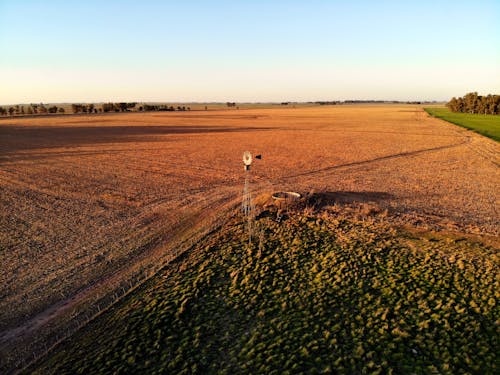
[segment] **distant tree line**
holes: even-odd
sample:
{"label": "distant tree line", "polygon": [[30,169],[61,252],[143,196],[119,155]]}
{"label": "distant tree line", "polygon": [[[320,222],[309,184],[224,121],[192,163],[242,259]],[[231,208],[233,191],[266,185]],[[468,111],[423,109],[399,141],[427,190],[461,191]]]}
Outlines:
{"label": "distant tree line", "polygon": [[97,108],[92,104],[73,104],[72,107],[74,113],[93,113],[102,112],[106,113],[111,112],[130,112],[133,108],[133,110],[142,112],[143,111],[183,111],[190,110],[190,107],[180,106],[177,107],[165,105],[155,105],[143,104],[137,107],[137,103],[133,102],[120,102],[116,103],[111,102],[107,103],[103,103],[101,107]]}
{"label": "distant tree line", "polygon": [[74,113],[97,113],[98,111],[97,107],[96,109],[94,105],[95,104],[72,104],[71,106],[73,114]]}
{"label": "distant tree line", "polygon": [[136,104],[135,102],[131,103],[123,102],[117,103],[113,103],[105,103],[98,107],[93,104],[73,104],[71,105],[73,113],[86,113],[119,112],[128,112],[131,108],[135,108]]}
{"label": "distant tree line", "polygon": [[177,106],[177,107],[165,105],[152,105],[144,104],[137,109],[140,111],[182,111],[191,110],[191,108],[190,107],[182,106]]}
{"label": "distant tree line", "polygon": [[128,112],[133,108],[135,108],[136,104],[135,102],[125,102],[113,103],[109,102],[111,103],[104,103],[102,106],[102,111],[107,113],[108,112]]}
{"label": "distant tree line", "polygon": [[339,101],[318,101],[314,102],[315,104],[324,105],[334,105],[341,104],[341,102]]}
{"label": "distant tree line", "polygon": [[338,101],[322,101],[308,102],[312,104],[327,105],[332,105],[353,104],[415,104],[432,103],[436,103],[436,101],[409,101],[387,100],[346,100],[342,101],[336,100]]}
{"label": "distant tree line", "polygon": [[457,112],[477,114],[491,114],[500,115],[500,95],[495,95],[489,94],[485,96],[478,95],[477,91],[476,92],[468,93],[462,97],[457,98],[453,97],[446,105],[452,112]]}
{"label": "distant tree line", "polygon": [[[71,104],[71,111],[75,114],[86,113],[90,114],[95,113],[121,112],[140,111],[189,111],[192,109],[186,106],[158,105],[142,104],[138,107],[136,102],[120,102],[116,103],[110,102],[109,103],[97,104]],[[46,106],[42,103],[38,104],[32,104],[28,106],[22,105],[18,105],[7,107],[0,106],[0,116],[28,115],[54,113],[65,113],[65,109],[63,107],[51,106]]]}
{"label": "distant tree line", "polygon": [[[349,104],[395,104],[406,103],[410,104],[410,102],[404,102],[396,100],[346,100],[342,103]],[[415,104],[421,102],[412,102]]]}
{"label": "distant tree line", "polygon": [[42,103],[39,104],[22,105],[18,105],[7,107],[0,107],[0,115],[8,116],[21,115],[45,114],[49,113],[51,114],[60,113],[65,113],[65,108],[55,106],[55,105],[47,107]]}

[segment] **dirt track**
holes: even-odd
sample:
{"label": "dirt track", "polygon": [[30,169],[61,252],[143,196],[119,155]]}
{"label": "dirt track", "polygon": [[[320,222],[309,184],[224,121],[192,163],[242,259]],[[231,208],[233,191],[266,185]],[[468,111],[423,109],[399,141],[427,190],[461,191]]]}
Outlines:
{"label": "dirt track", "polygon": [[179,230],[178,222],[206,211],[216,216],[218,207],[225,207],[238,198],[243,183],[241,153],[246,149],[264,155],[253,167],[254,188],[264,191],[287,189],[304,193],[315,191],[343,203],[368,203],[389,211],[390,217],[413,224],[430,225],[460,231],[498,235],[499,221],[499,182],[500,147],[495,142],[427,115],[416,106],[342,106],[288,109],[268,109],[173,113],[127,114],[101,116],[70,116],[0,120],[0,261],[4,268],[0,281],[3,286],[0,297],[0,328],[4,342],[16,332],[35,331],[50,321],[49,312],[95,284],[141,262],[155,261]]}

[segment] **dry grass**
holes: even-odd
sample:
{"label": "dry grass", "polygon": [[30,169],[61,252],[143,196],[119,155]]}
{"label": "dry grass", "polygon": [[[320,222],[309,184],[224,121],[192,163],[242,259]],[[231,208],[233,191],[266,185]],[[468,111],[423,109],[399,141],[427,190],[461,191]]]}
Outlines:
{"label": "dry grass", "polygon": [[264,155],[253,167],[253,188],[257,191],[294,190],[304,194],[313,190],[322,194],[322,205],[358,205],[369,215],[388,212],[390,219],[418,225],[497,235],[499,218],[498,170],[500,146],[495,142],[426,115],[420,108],[405,105],[254,109],[223,111],[194,111],[182,113],[141,113],[8,119],[0,120],[0,261],[3,266],[0,282],[3,286],[0,298],[0,329],[5,332],[34,319],[52,306],[140,261],[141,266],[159,260],[165,247],[179,231],[196,222],[202,212],[213,211],[216,215],[219,209],[237,201],[243,185],[242,151],[247,150]]}

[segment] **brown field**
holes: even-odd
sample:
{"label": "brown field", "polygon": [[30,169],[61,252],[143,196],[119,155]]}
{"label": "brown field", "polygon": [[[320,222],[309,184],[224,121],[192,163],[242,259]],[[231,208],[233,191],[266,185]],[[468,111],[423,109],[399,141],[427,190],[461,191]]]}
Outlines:
{"label": "brown field", "polygon": [[2,119],[0,125],[0,259],[2,265],[0,301],[0,349],[7,353],[17,342],[34,341],[34,337],[50,334],[61,321],[74,319],[84,308],[79,304],[103,301],[119,289],[151,274],[169,259],[169,255],[203,236],[212,226],[235,210],[240,198],[244,180],[241,156],[244,149],[263,154],[252,169],[253,189],[257,192],[292,190],[322,198],[318,204],[364,208],[396,223],[475,234],[497,239],[499,225],[499,180],[500,146],[492,140],[428,116],[418,107],[407,105],[324,106],[326,107],[223,110],[162,113],[142,113]]}

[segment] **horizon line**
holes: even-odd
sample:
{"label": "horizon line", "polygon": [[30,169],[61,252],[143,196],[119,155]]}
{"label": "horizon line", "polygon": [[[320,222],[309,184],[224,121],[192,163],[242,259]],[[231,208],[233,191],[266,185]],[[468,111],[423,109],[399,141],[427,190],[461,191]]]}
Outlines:
{"label": "horizon line", "polygon": [[146,104],[150,103],[159,104],[224,104],[228,103],[251,104],[280,104],[284,103],[295,104],[336,103],[359,102],[383,102],[406,103],[413,103],[417,102],[426,103],[442,103],[447,102],[451,99],[427,99],[423,100],[419,99],[411,100],[389,99],[345,99],[333,100],[319,99],[317,100],[298,101],[294,100],[262,101],[192,101],[170,101],[152,100],[148,101],[128,100],[102,101],[64,101],[36,102],[0,103],[0,106],[30,105],[34,104],[38,105],[63,104],[93,104],[116,103],[129,103]]}

